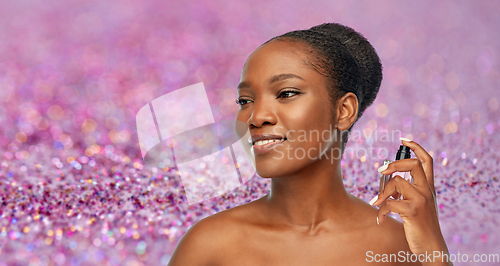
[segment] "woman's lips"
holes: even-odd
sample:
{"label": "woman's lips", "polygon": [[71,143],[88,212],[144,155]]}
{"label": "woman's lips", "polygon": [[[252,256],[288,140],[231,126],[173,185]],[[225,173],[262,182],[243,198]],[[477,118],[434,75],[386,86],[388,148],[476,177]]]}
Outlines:
{"label": "woman's lips", "polygon": [[286,141],[286,139],[284,140],[270,142],[266,144],[261,145],[257,145],[253,144],[251,149],[253,153],[258,154],[263,154],[269,151],[279,144],[281,144]]}

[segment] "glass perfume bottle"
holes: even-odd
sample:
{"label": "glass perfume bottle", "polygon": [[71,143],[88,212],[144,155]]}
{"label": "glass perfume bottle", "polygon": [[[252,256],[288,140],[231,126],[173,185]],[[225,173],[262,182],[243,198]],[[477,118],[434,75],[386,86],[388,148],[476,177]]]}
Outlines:
{"label": "glass perfume bottle", "polygon": [[[411,158],[411,150],[409,147],[402,145],[400,145],[400,147],[396,155],[395,161],[399,160]],[[391,175],[391,179],[398,175],[400,176],[408,182],[412,184],[413,184],[413,179],[409,172],[396,172]]]}
{"label": "glass perfume bottle", "polygon": [[[392,176],[390,175],[382,175],[380,179],[379,192],[379,194],[383,192],[387,183],[391,180]],[[384,166],[389,164],[393,161],[388,160],[384,160],[383,166],[384,164]]]}
{"label": "glass perfume bottle", "polygon": [[[396,176],[400,176],[408,182],[412,184],[413,184],[413,179],[409,172],[394,172],[393,174],[389,175],[382,175],[380,180],[379,193],[383,192],[388,182],[394,178]],[[395,161],[405,159],[411,158],[411,150],[408,146],[400,145],[399,149],[396,155]],[[383,165],[387,165],[391,163],[391,161],[389,160],[385,160]],[[400,195],[398,199],[400,200],[404,198]],[[394,197],[390,196],[389,199],[395,199]]]}

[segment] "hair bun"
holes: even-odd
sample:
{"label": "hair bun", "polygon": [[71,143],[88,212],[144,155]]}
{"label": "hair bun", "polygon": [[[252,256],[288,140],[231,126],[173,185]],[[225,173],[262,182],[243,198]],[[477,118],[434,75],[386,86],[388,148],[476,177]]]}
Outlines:
{"label": "hair bun", "polygon": [[382,78],[382,66],[379,58],[375,50],[365,37],[351,28],[341,24],[335,23],[325,23],[308,29],[311,31],[322,33],[329,38],[334,39],[345,47],[355,59],[357,61],[361,75],[362,75],[361,80],[362,99],[358,99],[360,102],[358,117],[361,117],[366,108],[373,103],[379,90]]}

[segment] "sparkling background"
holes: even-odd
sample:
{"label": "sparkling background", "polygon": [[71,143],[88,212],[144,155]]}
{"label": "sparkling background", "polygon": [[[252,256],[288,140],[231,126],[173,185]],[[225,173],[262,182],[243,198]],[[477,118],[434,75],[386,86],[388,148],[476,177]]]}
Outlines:
{"label": "sparkling background", "polygon": [[269,181],[256,177],[236,190],[201,204],[188,206],[177,170],[143,165],[135,127],[135,114],[144,104],[175,89],[204,81],[215,120],[233,119],[238,108],[234,102],[241,69],[246,57],[259,45],[272,37],[294,29],[304,29],[323,22],[339,22],[350,26],[364,34],[377,50],[384,65],[384,78],[378,98],[353,128],[372,136],[350,140],[348,147],[355,151],[373,149],[373,154],[348,154],[343,161],[344,183],[350,192],[366,201],[374,196],[378,187],[378,167],[387,151],[391,160],[399,144],[397,139],[389,143],[379,136],[385,131],[401,130],[403,136],[417,141],[433,155],[441,226],[451,253],[500,253],[499,224],[499,130],[500,71],[498,2],[446,1],[272,1],[179,1],[175,3],[147,1],[3,1],[0,18],[0,265],[166,265],[175,246],[189,226],[204,217],[258,198],[269,192]]}

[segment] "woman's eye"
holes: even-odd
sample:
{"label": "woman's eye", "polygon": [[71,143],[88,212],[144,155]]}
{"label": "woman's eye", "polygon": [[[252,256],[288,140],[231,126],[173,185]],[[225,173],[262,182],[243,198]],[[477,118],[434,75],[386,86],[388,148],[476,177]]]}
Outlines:
{"label": "woman's eye", "polygon": [[241,105],[247,104],[246,103],[250,100],[241,99],[236,99],[236,104]]}
{"label": "woman's eye", "polygon": [[[278,98],[289,98],[297,94],[300,94],[300,92],[290,90],[288,91],[284,91],[279,94]],[[235,100],[235,103],[241,106],[242,106],[252,101],[250,100],[240,98]]]}
{"label": "woman's eye", "polygon": [[299,94],[299,92],[293,91],[284,91],[277,97],[280,98],[288,98],[294,95]]}

